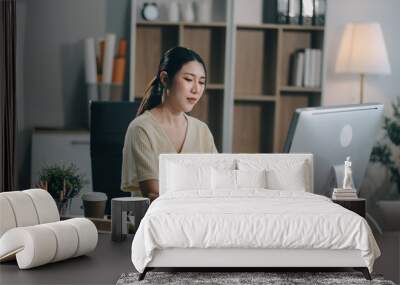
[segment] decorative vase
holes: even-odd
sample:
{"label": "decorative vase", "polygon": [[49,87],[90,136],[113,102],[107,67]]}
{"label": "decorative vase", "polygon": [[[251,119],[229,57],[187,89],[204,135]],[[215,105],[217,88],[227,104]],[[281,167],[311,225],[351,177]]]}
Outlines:
{"label": "decorative vase", "polygon": [[203,0],[195,3],[196,13],[196,17],[197,21],[203,23],[207,23],[211,21],[211,2],[208,0]]}
{"label": "decorative vase", "polygon": [[175,22],[179,21],[179,6],[177,1],[171,1],[168,8],[168,18],[170,22]]}
{"label": "decorative vase", "polygon": [[181,2],[181,17],[184,22],[193,22],[194,20],[194,14],[193,5],[192,1],[183,1],[185,2]]}

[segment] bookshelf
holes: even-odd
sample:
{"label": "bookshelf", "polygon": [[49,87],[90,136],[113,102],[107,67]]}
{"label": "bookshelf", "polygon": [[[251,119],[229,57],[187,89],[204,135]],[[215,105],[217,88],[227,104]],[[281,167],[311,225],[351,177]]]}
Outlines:
{"label": "bookshelf", "polygon": [[318,26],[287,25],[270,23],[250,24],[234,23],[234,1],[224,0],[225,20],[206,23],[195,23],[159,21],[148,22],[135,20],[132,24],[134,49],[133,69],[134,97],[140,99],[147,84],[156,72],[161,54],[172,46],[181,45],[191,48],[200,54],[206,63],[208,74],[208,82],[205,94],[190,114],[207,123],[214,136],[219,152],[247,153],[270,152],[282,152],[283,146],[293,112],[298,107],[317,106],[321,104],[321,87],[301,87],[289,85],[290,57],[297,49],[314,48],[323,49],[324,27]]}
{"label": "bookshelf", "polygon": [[233,140],[232,152],[281,152],[283,147],[293,111],[298,107],[315,106],[320,106],[321,88],[289,86],[290,57],[297,49],[312,48],[322,49],[324,28],[317,26],[286,25],[280,24],[267,24],[236,24],[235,82]]}

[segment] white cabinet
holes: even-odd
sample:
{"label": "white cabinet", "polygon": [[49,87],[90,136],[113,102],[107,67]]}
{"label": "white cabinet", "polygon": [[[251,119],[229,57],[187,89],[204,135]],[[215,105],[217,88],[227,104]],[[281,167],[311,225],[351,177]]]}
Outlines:
{"label": "white cabinet", "polygon": [[83,175],[88,182],[81,191],[79,196],[72,200],[71,208],[71,212],[76,213],[81,213],[80,205],[82,204],[80,196],[86,192],[92,191],[92,178],[90,152],[90,135],[89,131],[83,130],[82,131],[35,129],[33,133],[32,142],[31,173],[31,186],[35,186],[38,182],[39,172],[45,166],[57,164],[58,165],[68,165],[72,163],[78,168],[78,172]]}

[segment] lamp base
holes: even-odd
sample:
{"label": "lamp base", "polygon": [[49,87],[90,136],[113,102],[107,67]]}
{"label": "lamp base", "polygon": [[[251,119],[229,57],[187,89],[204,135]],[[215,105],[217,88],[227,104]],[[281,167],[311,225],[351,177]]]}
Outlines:
{"label": "lamp base", "polygon": [[360,76],[360,104],[363,104],[364,98],[363,99],[364,95],[364,82],[365,74],[361,73]]}

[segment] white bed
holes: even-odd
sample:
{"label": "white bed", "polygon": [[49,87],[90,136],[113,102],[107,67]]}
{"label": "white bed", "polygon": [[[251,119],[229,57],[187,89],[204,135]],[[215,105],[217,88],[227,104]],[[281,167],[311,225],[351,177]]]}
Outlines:
{"label": "white bed", "polygon": [[312,154],[166,154],[160,156],[160,197],[153,202],[142,221],[134,238],[132,246],[132,261],[137,270],[142,273],[139,279],[143,279],[147,270],[157,267],[348,267],[360,268],[368,279],[375,260],[381,254],[366,220],[356,214],[332,202],[328,198],[312,193],[313,185],[313,173]]}

